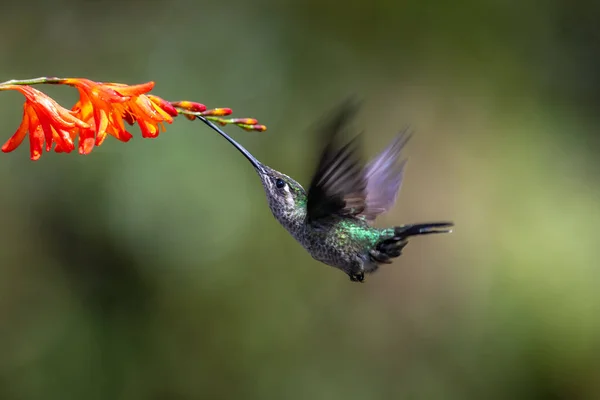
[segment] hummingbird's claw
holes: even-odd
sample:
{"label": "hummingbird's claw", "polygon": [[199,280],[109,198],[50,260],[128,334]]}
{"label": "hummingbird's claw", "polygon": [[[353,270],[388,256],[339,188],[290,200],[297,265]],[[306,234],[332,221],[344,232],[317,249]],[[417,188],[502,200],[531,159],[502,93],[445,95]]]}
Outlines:
{"label": "hummingbird's claw", "polygon": [[350,273],[349,276],[351,281],[354,282],[364,282],[364,272],[362,271],[358,273]]}

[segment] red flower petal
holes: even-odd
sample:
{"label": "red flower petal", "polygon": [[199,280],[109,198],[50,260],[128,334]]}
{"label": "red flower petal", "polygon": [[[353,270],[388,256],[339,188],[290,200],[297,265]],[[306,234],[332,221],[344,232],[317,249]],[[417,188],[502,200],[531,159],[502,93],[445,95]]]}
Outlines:
{"label": "red flower petal", "polygon": [[29,119],[27,115],[27,102],[24,105],[23,117],[20,125],[17,130],[13,135],[2,147],[2,151],[6,153],[14,151],[23,141],[28,132],[29,126]]}

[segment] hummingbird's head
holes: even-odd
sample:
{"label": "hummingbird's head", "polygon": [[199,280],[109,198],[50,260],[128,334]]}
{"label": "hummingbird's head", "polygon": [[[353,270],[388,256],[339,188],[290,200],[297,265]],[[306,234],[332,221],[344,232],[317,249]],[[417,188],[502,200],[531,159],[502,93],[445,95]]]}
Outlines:
{"label": "hummingbird's head", "polygon": [[306,194],[302,186],[290,177],[271,168],[263,164],[248,151],[217,126],[203,117],[197,117],[203,122],[216,131],[235,147],[252,165],[258,174],[260,178],[267,197],[268,203],[271,210],[276,219],[284,225],[289,226],[290,220],[299,215],[298,211],[302,210],[306,205]]}
{"label": "hummingbird's head", "polygon": [[297,215],[299,210],[303,209],[306,205],[306,195],[305,191],[300,184],[290,177],[262,164],[257,170],[264,188],[270,208],[273,214],[279,221],[283,223],[291,217]]}

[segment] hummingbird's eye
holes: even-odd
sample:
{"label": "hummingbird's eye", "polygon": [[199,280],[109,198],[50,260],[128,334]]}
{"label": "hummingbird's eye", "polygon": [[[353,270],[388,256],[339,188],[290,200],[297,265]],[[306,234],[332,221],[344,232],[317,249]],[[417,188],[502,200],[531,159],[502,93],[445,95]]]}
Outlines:
{"label": "hummingbird's eye", "polygon": [[277,179],[275,183],[276,187],[280,189],[284,187],[286,183],[281,179]]}

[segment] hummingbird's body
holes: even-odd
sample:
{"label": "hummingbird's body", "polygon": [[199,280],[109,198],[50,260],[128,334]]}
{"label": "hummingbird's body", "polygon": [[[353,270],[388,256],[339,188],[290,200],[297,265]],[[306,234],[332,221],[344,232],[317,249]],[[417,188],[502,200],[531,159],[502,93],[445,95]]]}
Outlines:
{"label": "hummingbird's body", "polygon": [[405,162],[397,163],[399,154],[409,137],[404,131],[383,151],[364,168],[360,166],[353,140],[343,146],[337,146],[336,139],[356,110],[356,105],[347,102],[323,129],[329,140],[308,191],[290,177],[262,164],[245,149],[212,123],[201,117],[200,119],[218,132],[246,156],[260,176],[272,214],[280,223],[316,260],[344,271],[352,281],[363,281],[365,273],[373,272],[383,263],[388,264],[398,257],[411,236],[448,232],[453,223],[445,222],[406,225],[380,229],[371,225],[377,216],[388,210],[394,204],[401,185]]}
{"label": "hummingbird's body", "polygon": [[328,265],[336,267],[349,274],[354,271],[360,271],[362,264],[366,266],[365,270],[374,270],[377,265],[369,265],[369,253],[381,238],[387,238],[393,235],[393,229],[380,229],[372,227],[365,221],[359,218],[331,218],[318,224],[307,224],[307,199],[303,188],[298,184],[298,194],[292,207],[282,206],[277,202],[269,202],[270,209],[275,217],[280,223],[315,259]]}

